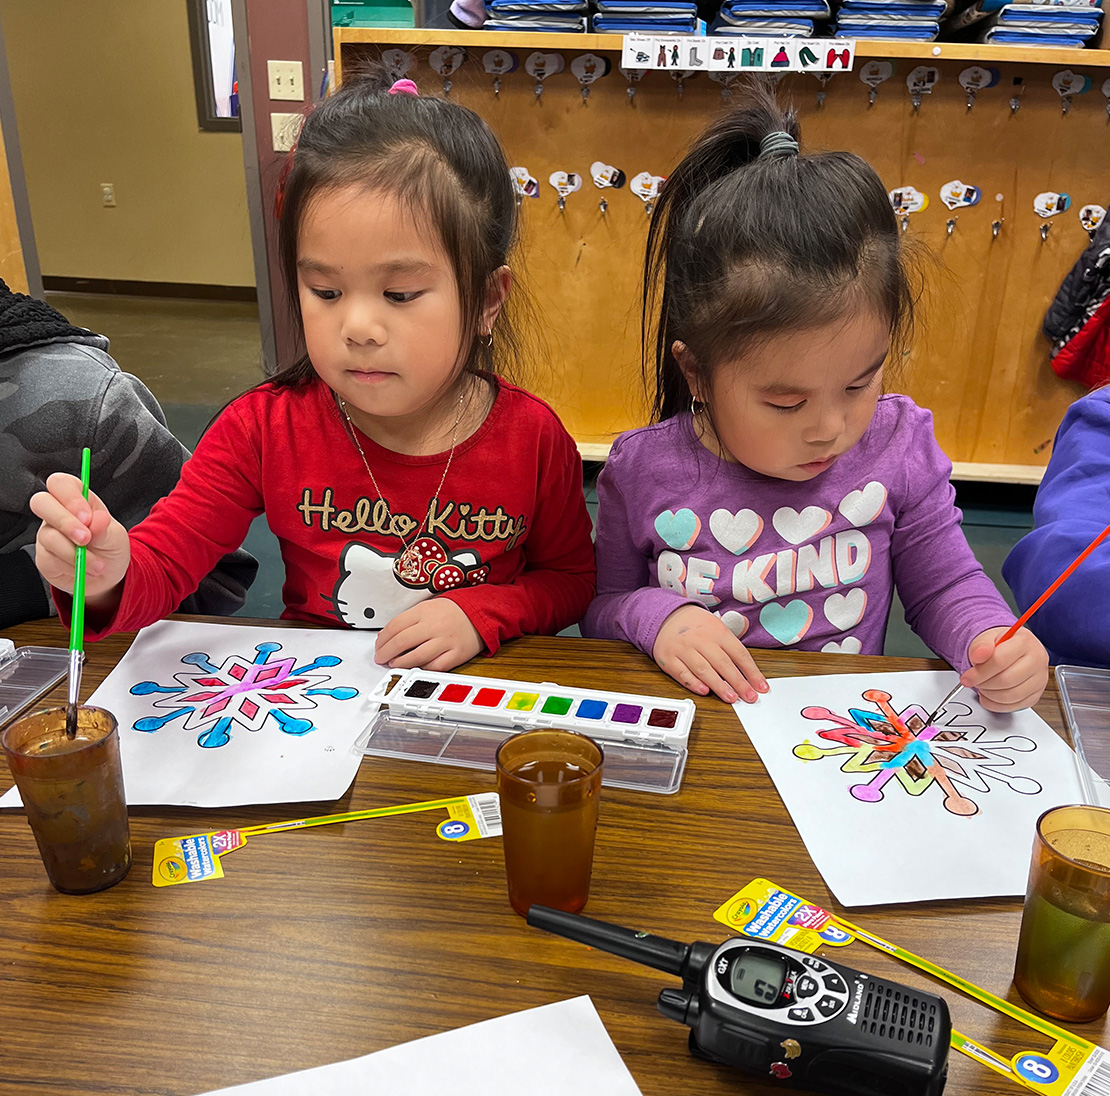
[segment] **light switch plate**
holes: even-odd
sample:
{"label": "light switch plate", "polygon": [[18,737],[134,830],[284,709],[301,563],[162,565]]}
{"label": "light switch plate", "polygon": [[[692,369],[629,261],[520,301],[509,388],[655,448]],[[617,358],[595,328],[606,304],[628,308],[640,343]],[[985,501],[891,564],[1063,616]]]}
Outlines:
{"label": "light switch plate", "polygon": [[303,65],[301,61],[268,60],[267,65],[269,94],[270,100],[285,100],[304,101],[303,80]]}
{"label": "light switch plate", "polygon": [[303,121],[303,115],[296,113],[271,113],[272,146],[274,152],[287,152],[293,149]]}

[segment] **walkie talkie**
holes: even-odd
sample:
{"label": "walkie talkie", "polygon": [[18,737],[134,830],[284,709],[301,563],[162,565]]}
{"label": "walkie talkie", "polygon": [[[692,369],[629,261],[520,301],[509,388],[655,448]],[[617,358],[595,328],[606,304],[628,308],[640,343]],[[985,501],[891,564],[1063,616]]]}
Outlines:
{"label": "walkie talkie", "polygon": [[690,1026],[689,1048],[697,1056],[777,1079],[788,1085],[847,1096],[940,1096],[945,1086],[951,1026],[948,1008],[944,999],[773,943],[735,938],[718,945],[700,941],[687,944],[533,904],[527,916],[528,924],[682,978],[683,988],[663,988],[657,1000],[662,1015]]}

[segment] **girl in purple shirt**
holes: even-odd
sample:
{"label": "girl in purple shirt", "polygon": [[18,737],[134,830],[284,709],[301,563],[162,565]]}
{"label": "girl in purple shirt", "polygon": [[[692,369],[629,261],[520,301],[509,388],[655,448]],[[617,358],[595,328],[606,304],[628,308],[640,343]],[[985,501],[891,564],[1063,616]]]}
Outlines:
{"label": "girl in purple shirt", "polygon": [[769,688],[747,647],[881,654],[893,591],[896,586],[912,628],[977,690],[985,707],[1004,712],[1034,704],[1047,684],[1047,652],[1027,629],[996,648],[993,643],[1015,618],[975,559],[961,531],[948,462],[934,438],[931,415],[904,396],[882,395],[884,364],[909,333],[914,300],[893,210],[875,170],[847,151],[799,155],[797,118],[779,108],[770,93],[753,86],[748,104],[712,124],[667,180],[652,216],[645,269],[645,317],[656,312],[653,425],[621,435],[598,482],[598,594],[582,624],[585,635],[630,640],[690,691],[750,702]]}

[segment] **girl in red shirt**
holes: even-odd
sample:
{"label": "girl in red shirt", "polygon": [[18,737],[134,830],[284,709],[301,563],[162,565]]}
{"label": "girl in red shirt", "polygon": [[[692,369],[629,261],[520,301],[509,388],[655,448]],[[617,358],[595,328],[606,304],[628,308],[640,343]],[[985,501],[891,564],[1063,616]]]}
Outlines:
{"label": "girl in red shirt", "polygon": [[475,113],[444,99],[420,97],[409,80],[388,89],[374,76],[346,86],[308,114],[279,196],[280,250],[292,311],[298,319],[305,352],[296,363],[229,404],[202,438],[177,487],[129,535],[93,493],[83,501],[76,477],[56,472],[30,504],[40,519],[37,566],[58,592],[61,611],[74,582],[75,545],[87,545],[87,638],[142,627],[170,613],[224,554],[241,544],[252,519],[262,512],[279,540],[286,571],[283,617],[378,630],[374,657],[382,665],[447,670],[522,633],[554,633],[580,619],[592,598],[595,580],[591,527],[583,499],[581,463],[573,442],[547,404],[497,376],[499,364],[513,357],[516,345],[505,308],[512,278],[509,261],[517,230],[516,206],[505,156],[488,126]]}

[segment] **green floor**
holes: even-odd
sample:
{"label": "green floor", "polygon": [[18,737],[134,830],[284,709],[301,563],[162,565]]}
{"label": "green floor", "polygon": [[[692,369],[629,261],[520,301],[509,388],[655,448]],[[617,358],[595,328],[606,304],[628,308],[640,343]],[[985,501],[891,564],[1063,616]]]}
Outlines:
{"label": "green floor", "polygon": [[[123,369],[139,377],[160,401],[172,431],[191,448],[211,418],[229,399],[262,379],[260,343],[256,306],[244,303],[172,300],[50,293],[46,298],[73,322],[108,336],[112,353]],[[964,511],[964,529],[971,547],[985,569],[1013,605],[1012,598],[1001,578],[1001,565],[1012,545],[1031,527],[1032,490],[959,485],[958,500]],[[274,539],[262,517],[253,524],[244,546],[261,561],[258,575],[242,614],[268,618],[280,615],[283,569]],[[885,653],[892,655],[929,655],[927,647],[906,627],[897,598],[891,614]],[[587,482],[586,499],[592,515],[596,516],[596,496]]]}

